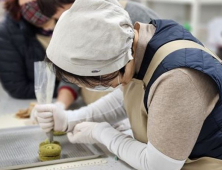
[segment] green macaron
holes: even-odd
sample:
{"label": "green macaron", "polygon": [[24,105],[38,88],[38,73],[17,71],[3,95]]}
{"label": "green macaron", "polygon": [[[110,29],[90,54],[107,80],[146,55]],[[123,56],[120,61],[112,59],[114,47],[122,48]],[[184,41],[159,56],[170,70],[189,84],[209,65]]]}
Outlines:
{"label": "green macaron", "polygon": [[54,141],[50,143],[47,138],[44,142],[40,143],[39,148],[39,160],[42,161],[48,161],[53,160],[60,159],[61,151],[61,147],[59,142],[55,141]]}
{"label": "green macaron", "polygon": [[52,156],[56,156],[60,155],[61,151],[61,147],[57,144],[53,144],[52,143],[44,145],[39,148],[39,155],[46,156],[44,157]]}
{"label": "green macaron", "polygon": [[46,157],[39,155],[39,160],[42,161],[50,161],[60,159],[60,155],[52,157]]}

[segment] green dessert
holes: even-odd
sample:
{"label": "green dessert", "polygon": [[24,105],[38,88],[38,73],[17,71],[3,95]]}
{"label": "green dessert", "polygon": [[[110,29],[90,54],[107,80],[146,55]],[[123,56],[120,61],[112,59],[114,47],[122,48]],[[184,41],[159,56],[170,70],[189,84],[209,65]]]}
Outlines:
{"label": "green dessert", "polygon": [[66,132],[54,131],[53,134],[55,136],[61,136],[66,134]]}
{"label": "green dessert", "polygon": [[53,160],[60,159],[61,151],[61,147],[59,142],[55,141],[54,141],[50,143],[49,142],[48,140],[43,141],[45,142],[40,143],[39,148],[39,160],[42,161],[48,161]]}
{"label": "green dessert", "polygon": [[60,159],[60,154],[59,156],[51,157],[44,157],[39,155],[39,160],[43,162],[46,161],[50,161]]}

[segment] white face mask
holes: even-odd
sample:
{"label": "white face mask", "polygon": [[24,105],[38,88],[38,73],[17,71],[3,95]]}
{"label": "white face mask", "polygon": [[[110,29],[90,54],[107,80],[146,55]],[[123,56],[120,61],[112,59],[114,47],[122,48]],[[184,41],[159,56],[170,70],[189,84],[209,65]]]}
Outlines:
{"label": "white face mask", "polygon": [[113,91],[121,87],[121,84],[118,85],[118,86],[114,88],[115,87],[110,87],[100,86],[96,86],[96,87],[92,89],[93,88],[86,88],[87,90],[97,92],[106,92]]}
{"label": "white face mask", "polygon": [[85,88],[90,91],[101,92],[106,92],[113,91],[121,87],[122,85],[120,83],[119,74],[118,76],[118,84],[120,84],[116,87],[115,88],[110,86],[111,87],[100,86],[102,85],[97,86],[93,88]]}

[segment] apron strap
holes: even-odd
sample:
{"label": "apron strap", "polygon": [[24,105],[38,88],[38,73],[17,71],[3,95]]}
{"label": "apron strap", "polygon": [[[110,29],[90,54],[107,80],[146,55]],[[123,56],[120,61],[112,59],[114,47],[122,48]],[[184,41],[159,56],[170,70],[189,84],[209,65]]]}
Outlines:
{"label": "apron strap", "polygon": [[221,63],[222,63],[222,61],[220,58],[207,48],[195,42],[187,40],[177,40],[168,43],[159,48],[152,59],[152,60],[145,75],[143,80],[146,86],[147,86],[154,72],[158,66],[164,59],[166,57],[173,52],[181,49],[190,48],[200,49],[200,50],[204,51],[209,54],[216,59]]}

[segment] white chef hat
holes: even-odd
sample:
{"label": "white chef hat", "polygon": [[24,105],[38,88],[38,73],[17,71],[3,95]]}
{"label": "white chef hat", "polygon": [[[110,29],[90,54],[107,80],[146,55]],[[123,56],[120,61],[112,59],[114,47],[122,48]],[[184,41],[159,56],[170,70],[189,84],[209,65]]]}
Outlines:
{"label": "white chef hat", "polygon": [[56,65],[67,72],[82,76],[95,76],[108,74],[116,71],[125,66],[132,58],[131,50],[134,36],[134,30],[129,15],[120,5],[117,0],[76,0],[75,2],[69,10],[63,13],[56,26],[50,43],[47,49],[47,57]]}

